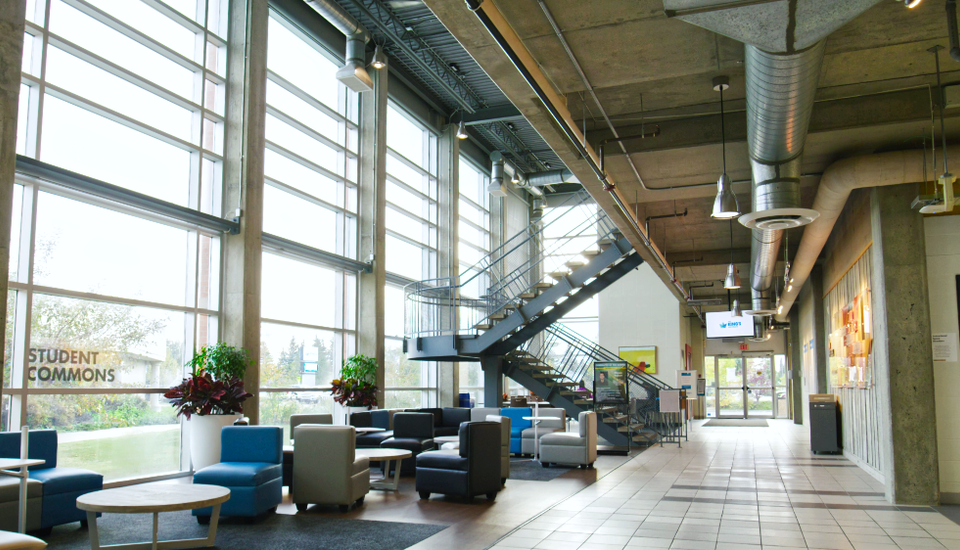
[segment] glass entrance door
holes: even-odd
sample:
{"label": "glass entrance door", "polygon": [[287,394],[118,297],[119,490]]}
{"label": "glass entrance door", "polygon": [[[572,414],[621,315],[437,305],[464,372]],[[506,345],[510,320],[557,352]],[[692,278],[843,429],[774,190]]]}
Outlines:
{"label": "glass entrance door", "polygon": [[744,396],[745,392],[744,375],[744,362],[742,357],[716,357],[716,409],[718,418],[743,418],[745,414],[745,403]]}
{"label": "glass entrance door", "polygon": [[774,404],[775,400],[774,383],[775,376],[772,355],[745,357],[745,393],[744,397],[746,406],[745,417],[771,418],[775,417]]}

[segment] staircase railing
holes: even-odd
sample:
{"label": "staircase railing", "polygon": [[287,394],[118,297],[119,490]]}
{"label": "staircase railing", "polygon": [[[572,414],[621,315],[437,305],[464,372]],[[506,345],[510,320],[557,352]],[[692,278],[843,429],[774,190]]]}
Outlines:
{"label": "staircase railing", "polygon": [[405,336],[410,337],[423,337],[469,333],[491,316],[502,310],[509,304],[518,302],[523,294],[531,291],[548,273],[557,269],[557,263],[562,264],[575,258],[590,247],[614,236],[618,229],[605,213],[594,204],[586,192],[579,192],[570,196],[543,219],[534,222],[456,277],[439,278],[412,283],[405,287]]}

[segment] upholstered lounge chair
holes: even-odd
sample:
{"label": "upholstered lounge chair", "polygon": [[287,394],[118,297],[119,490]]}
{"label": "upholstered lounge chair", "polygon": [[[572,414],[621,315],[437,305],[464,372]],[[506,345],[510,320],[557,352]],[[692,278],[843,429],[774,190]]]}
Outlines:
{"label": "upholstered lounge chair", "polygon": [[542,465],[548,466],[552,463],[577,464],[583,468],[592,468],[597,456],[597,416],[595,412],[585,411],[578,415],[579,432],[558,432],[547,434],[540,439],[540,460]]}
{"label": "upholstered lounge chair", "polygon": [[[401,460],[400,471],[401,475],[414,475],[416,470],[416,456],[422,452],[433,450],[435,446],[433,438],[434,434],[434,416],[429,413],[403,413],[394,414],[394,425],[393,436],[381,442],[380,448],[398,448],[412,451],[412,457]],[[385,471],[385,476],[391,473]],[[386,464],[385,460],[382,464]]]}
{"label": "upholstered lounge chair", "polygon": [[305,510],[309,504],[338,504],[341,511],[346,513],[354,503],[361,505],[370,488],[369,458],[363,457],[357,458],[355,454],[356,444],[355,427],[349,426],[302,425],[295,430],[294,471],[294,482],[292,488],[292,499],[299,511]]}
{"label": "upholstered lounge chair", "polygon": [[470,422],[462,424],[459,432],[460,444],[458,452],[444,451],[434,451],[421,453],[417,458],[416,467],[416,488],[421,499],[428,499],[432,493],[464,496],[468,499],[481,494],[493,501],[501,487],[499,454],[502,438],[500,424],[493,422]]}

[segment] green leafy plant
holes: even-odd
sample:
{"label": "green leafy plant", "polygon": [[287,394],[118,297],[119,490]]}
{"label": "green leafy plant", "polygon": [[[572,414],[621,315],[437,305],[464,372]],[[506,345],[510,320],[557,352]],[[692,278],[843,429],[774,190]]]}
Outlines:
{"label": "green leafy plant", "polygon": [[202,415],[221,415],[242,413],[242,402],[253,395],[244,390],[242,378],[249,363],[249,357],[246,350],[227,345],[221,342],[212,347],[205,346],[198,350],[187,364],[192,371],[190,376],[164,394],[179,415],[184,415],[188,420],[193,414]]}
{"label": "green leafy plant", "polygon": [[334,400],[342,405],[354,407],[369,407],[378,405],[376,394],[377,390],[376,381],[377,364],[374,359],[364,355],[360,354],[347,358],[342,365],[340,378],[331,381],[331,392]]}
{"label": "green leafy plant", "polygon": [[249,356],[246,350],[238,348],[220,342],[212,347],[204,346],[194,354],[193,358],[186,364],[191,367],[194,376],[203,372],[210,373],[215,380],[224,380],[233,378],[242,379],[249,363]]}

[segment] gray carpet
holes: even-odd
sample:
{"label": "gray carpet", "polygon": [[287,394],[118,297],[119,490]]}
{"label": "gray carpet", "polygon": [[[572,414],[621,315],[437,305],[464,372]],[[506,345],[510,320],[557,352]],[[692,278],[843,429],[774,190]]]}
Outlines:
{"label": "gray carpet", "polygon": [[705,423],[703,427],[768,427],[767,420],[763,419],[713,419]]}
{"label": "gray carpet", "polygon": [[[290,550],[313,549],[358,550],[400,550],[413,545],[446,528],[442,525],[402,523],[332,518],[306,512],[295,516],[275,514],[260,521],[248,522],[237,519],[224,519],[217,530],[216,548],[224,550]],[[105,514],[98,521],[101,545],[148,541],[152,530],[152,514]],[[206,537],[207,526],[202,526],[187,512],[161,513],[159,519],[159,536],[161,540]],[[48,550],[90,550],[88,530],[79,528],[79,522],[53,528],[52,534],[44,539],[48,542]]]}
{"label": "gray carpet", "polygon": [[576,466],[556,465],[549,467],[544,467],[537,461],[531,459],[521,458],[511,459],[510,479],[514,479],[536,481],[549,481],[563,474],[572,469],[576,469]]}

